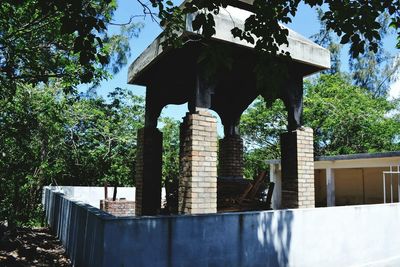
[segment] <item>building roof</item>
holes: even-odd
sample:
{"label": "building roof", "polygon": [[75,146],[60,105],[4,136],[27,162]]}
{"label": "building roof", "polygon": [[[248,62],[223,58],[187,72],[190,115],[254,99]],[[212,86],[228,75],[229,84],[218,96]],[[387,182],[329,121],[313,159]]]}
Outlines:
{"label": "building roof", "polygon": [[[321,156],[315,157],[314,161],[318,162],[319,161],[330,161],[349,160],[366,159],[383,158],[400,157],[400,151],[391,151],[393,152],[388,152],[368,153],[349,154],[343,155],[325,156]],[[272,159],[265,162],[268,164],[280,164],[281,160],[279,159]]]}
{"label": "building roof", "polygon": [[391,151],[393,152],[368,153],[350,154],[346,155],[326,156],[315,157],[315,161],[331,161],[344,160],[365,159],[383,158],[398,157],[400,156],[400,151]]}
{"label": "building roof", "polygon": [[[368,153],[350,154],[346,155],[324,156],[315,157],[315,169],[322,169],[331,167],[334,168],[351,168],[374,167],[378,167],[400,165],[400,151],[393,151],[391,152]],[[274,159],[270,160],[266,160],[267,164],[280,164],[282,160],[278,159]]]}

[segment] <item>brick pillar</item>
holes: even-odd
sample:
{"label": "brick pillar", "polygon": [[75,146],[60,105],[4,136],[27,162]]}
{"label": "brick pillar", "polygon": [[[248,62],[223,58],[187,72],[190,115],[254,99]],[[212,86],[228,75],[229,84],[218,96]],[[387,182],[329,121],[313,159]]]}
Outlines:
{"label": "brick pillar", "polygon": [[135,213],[137,216],[146,215],[156,215],[161,210],[161,188],[162,166],[162,134],[157,128],[143,128],[138,130],[136,163],[135,170],[135,184],[136,188],[135,201]]}
{"label": "brick pillar", "polygon": [[313,138],[313,132],[311,128],[305,128],[303,129],[285,133],[281,135],[282,181],[282,208],[310,208],[315,207],[314,176]]}
{"label": "brick pillar", "polygon": [[242,138],[238,135],[230,135],[225,137],[219,141],[219,177],[239,178],[243,178],[243,142]]}
{"label": "brick pillar", "polygon": [[196,108],[195,114],[187,114],[181,126],[180,174],[179,181],[179,212],[186,214],[213,213],[217,213],[217,137],[216,118],[211,115],[206,109],[200,108]]}

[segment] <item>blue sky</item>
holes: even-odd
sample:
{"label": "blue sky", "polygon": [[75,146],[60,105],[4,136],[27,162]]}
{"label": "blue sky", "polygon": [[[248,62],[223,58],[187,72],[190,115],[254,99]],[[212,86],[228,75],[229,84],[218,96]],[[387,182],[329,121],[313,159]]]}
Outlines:
{"label": "blue sky", "polygon": [[[96,93],[100,95],[105,96],[116,87],[127,88],[140,96],[145,94],[145,89],[146,88],[127,84],[127,72],[130,63],[145,50],[148,45],[160,34],[161,29],[154,21],[153,23],[150,17],[138,18],[135,21],[144,25],[140,33],[138,38],[135,38],[130,41],[131,51],[131,55],[126,66],[116,75],[110,80],[102,82]],[[316,11],[305,5],[301,5],[296,16],[293,21],[289,26],[290,28],[306,37],[309,37],[318,32],[320,26],[317,19]],[[130,16],[141,14],[142,10],[137,1],[127,0],[119,0],[117,5],[119,5],[114,17],[116,23],[123,23],[129,21]],[[183,106],[169,106],[163,110],[163,115],[172,117],[176,119],[182,118],[187,110],[186,106],[182,105]],[[392,35],[384,39],[385,48],[394,55],[399,53],[399,50],[395,50],[395,36]],[[400,80],[392,86],[393,94],[400,96]],[[345,51],[342,56],[343,60],[342,61],[346,69],[347,56]],[[111,26],[110,31],[119,31],[119,26]],[[183,1],[173,1],[178,4]]]}

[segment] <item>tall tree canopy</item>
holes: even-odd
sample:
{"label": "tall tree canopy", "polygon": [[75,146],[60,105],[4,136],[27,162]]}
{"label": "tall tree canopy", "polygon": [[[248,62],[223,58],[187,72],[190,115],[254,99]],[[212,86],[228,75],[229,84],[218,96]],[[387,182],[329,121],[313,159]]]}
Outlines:
{"label": "tall tree canopy", "polygon": [[[379,34],[381,39],[377,41],[378,47],[377,52],[370,51],[368,50],[361,53],[356,57],[348,57],[349,69],[350,75],[354,84],[367,89],[375,96],[384,96],[387,94],[391,84],[397,79],[400,63],[400,58],[390,54],[384,47],[383,40],[381,40],[391,32],[389,25],[389,17],[387,13],[384,13],[379,16],[378,20],[382,26],[379,30]],[[324,13],[321,9],[317,9],[318,16],[321,27],[319,32],[310,37],[317,43],[328,49],[331,53],[331,68],[323,72],[333,74],[341,72],[342,63],[343,46],[340,42],[339,37],[330,29],[326,27],[326,23],[323,19]]]}
{"label": "tall tree canopy", "polygon": [[[43,185],[69,185],[102,186],[105,182],[113,186],[134,186],[137,131],[144,126],[144,99],[125,89],[117,88],[105,98],[94,95],[82,94],[76,96],[66,93],[57,85],[47,86],[18,85],[14,97],[10,99],[0,99],[0,189],[0,223],[7,220],[9,225],[37,223],[41,210],[39,206]],[[164,144],[162,176],[164,181],[174,181],[178,177],[179,123],[172,118],[160,118],[162,126]]]}
{"label": "tall tree canopy", "polygon": [[[284,52],[281,45],[287,45],[288,30],[281,24],[290,24],[296,14],[301,3],[320,10],[319,17],[325,32],[334,33],[340,41],[340,44],[350,44],[350,56],[355,59],[351,65],[357,85],[376,90],[376,95],[383,95],[390,81],[386,79],[384,83],[376,86],[380,77],[391,72],[382,63],[386,56],[382,51],[382,40],[389,26],[395,31],[398,38],[397,48],[400,48],[400,1],[370,1],[316,0],[275,0],[271,1],[259,0],[199,0],[185,1],[183,5],[177,6],[170,0],[151,0],[152,7],[157,10],[160,24],[164,29],[163,34],[166,38],[163,46],[180,46],[186,42],[185,38],[179,38],[179,34],[185,27],[184,14],[197,12],[193,24],[193,29],[200,31],[205,39],[211,38],[215,33],[215,25],[214,16],[218,14],[221,8],[225,8],[229,5],[238,6],[253,11],[246,20],[243,28],[235,27],[230,30],[233,36],[253,44],[258,55],[258,62],[256,70],[257,80],[257,87],[260,93],[270,104],[276,97],[276,92],[286,77],[287,71],[283,63],[290,59],[290,54]],[[371,61],[374,56],[378,58],[374,61],[381,67],[373,69],[377,75],[368,75],[372,71],[366,71],[366,61]],[[331,49],[337,52],[340,47],[321,35],[323,42],[332,44]],[[333,57],[333,66],[335,71],[340,67],[338,57]],[[146,13],[151,13],[152,8],[142,4]],[[212,66],[205,68],[209,71],[213,69]],[[212,63],[210,56],[208,62]],[[210,50],[216,50],[213,46]],[[205,53],[209,55],[214,53]]]}
{"label": "tall tree canopy", "polygon": [[[304,124],[314,129],[314,152],[316,156],[374,152],[393,151],[400,149],[400,126],[399,101],[386,99],[386,97],[376,97],[368,89],[352,85],[351,80],[343,74],[326,74],[305,83],[304,114]],[[282,101],[276,101],[271,108],[266,108],[263,100],[259,99],[245,112],[241,120],[240,129],[246,145],[245,159],[246,163],[246,173],[251,177],[255,175],[258,169],[265,168],[265,159],[280,158],[279,135],[286,131],[286,112]]]}
{"label": "tall tree canopy", "polygon": [[[202,29],[205,36],[210,38],[215,32],[213,14],[218,14],[219,8],[224,8],[228,5],[245,6],[255,13],[246,20],[245,29],[233,28],[232,34],[255,44],[258,50],[270,53],[279,52],[279,45],[287,43],[287,38],[288,31],[282,27],[279,23],[289,23],[296,14],[301,2],[312,7],[322,7],[324,11],[321,18],[326,28],[335,32],[341,39],[341,43],[350,43],[352,55],[355,56],[367,50],[377,51],[381,39],[380,30],[389,25],[395,29],[400,37],[400,1],[358,1],[326,0],[276,0],[272,1],[258,0],[251,1],[231,0],[214,0],[210,1],[198,0],[187,1],[183,8],[175,6],[172,1],[164,0],[151,0],[152,5],[158,8],[161,24],[167,28],[166,33],[174,37],[174,31],[179,23],[183,23],[182,19],[179,19],[182,14],[200,11],[196,17],[194,24],[194,30]],[[380,20],[382,14],[387,14],[388,20]],[[210,12],[205,14],[204,10]],[[400,48],[400,38],[398,45]]]}
{"label": "tall tree canopy", "polygon": [[134,95],[127,90],[117,89],[111,92],[108,100],[98,97],[89,97],[82,95],[77,98],[65,94],[60,88],[41,86],[34,87],[27,85],[17,87],[16,93],[12,100],[0,99],[0,153],[0,196],[0,221],[8,220],[10,224],[16,221],[27,223],[37,215],[42,186],[51,184],[74,185],[103,185],[106,180],[111,185],[119,185],[124,186],[133,184],[136,147],[136,132],[144,123],[144,99]]}
{"label": "tall tree canopy", "polygon": [[[25,1],[13,0],[3,0],[0,9],[0,81],[3,89],[6,85],[15,85],[16,80],[35,83],[45,81],[52,77],[62,78],[68,84],[76,85],[81,82],[89,82],[104,77],[105,73],[101,66],[109,63],[111,48],[106,45],[110,40],[107,29],[117,5],[115,0],[87,0],[61,1],[29,0]],[[321,20],[325,28],[334,32],[340,37],[341,43],[351,43],[351,53],[354,57],[366,51],[377,52],[382,36],[380,31],[390,25],[400,37],[400,1],[353,1],[331,0],[277,0],[271,1],[259,0],[249,1],[227,0],[194,0],[186,2],[183,7],[175,6],[171,0],[150,0],[152,7],[141,1],[137,0],[143,10],[132,10],[133,16],[139,12],[155,17],[154,8],[158,10],[159,24],[164,27],[168,45],[180,45],[176,39],[178,31],[184,28],[183,14],[199,11],[194,22],[194,30],[201,29],[205,39],[215,34],[213,14],[218,14],[220,8],[225,8],[228,4],[235,5],[252,2],[248,7],[255,13],[246,20],[244,29],[235,28],[231,30],[234,36],[255,44],[255,48],[265,57],[271,54],[275,55],[280,52],[279,46],[287,43],[287,31],[279,23],[289,23],[296,14],[300,3],[303,2],[312,7],[322,7]],[[387,19],[381,19],[384,13]]]}
{"label": "tall tree canopy", "polygon": [[81,83],[97,82],[107,76],[106,66],[111,65],[112,69],[118,70],[118,66],[126,61],[125,54],[129,53],[128,38],[133,34],[137,34],[138,24],[127,25],[118,37],[108,35],[107,29],[117,5],[115,0],[85,0],[63,1],[29,0],[20,1],[16,0],[3,0],[0,5],[0,98],[10,95],[16,88],[17,83],[24,83],[37,84],[41,82],[47,83],[50,79],[57,78],[65,88],[70,88]]}

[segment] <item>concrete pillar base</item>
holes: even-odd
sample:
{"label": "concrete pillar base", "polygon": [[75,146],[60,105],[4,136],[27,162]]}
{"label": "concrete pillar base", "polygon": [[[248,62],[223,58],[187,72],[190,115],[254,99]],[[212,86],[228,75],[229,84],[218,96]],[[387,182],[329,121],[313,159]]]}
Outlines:
{"label": "concrete pillar base", "polygon": [[217,167],[216,163],[217,159],[217,123],[216,118],[211,115],[207,109],[200,108],[196,108],[195,113],[191,114],[187,114],[181,126],[181,140],[180,163],[179,192],[179,213],[184,214],[217,213]]}
{"label": "concrete pillar base", "polygon": [[311,128],[303,128],[290,132],[281,134],[282,184],[282,197],[281,208],[310,208],[315,207],[314,171],[313,137],[313,132]]}
{"label": "concrete pillar base", "polygon": [[155,215],[159,213],[161,208],[161,188],[162,166],[162,133],[156,128],[143,128],[138,130],[138,138],[136,163],[135,170],[136,170],[135,177],[136,194],[135,207],[135,213],[137,216],[146,215]]}

